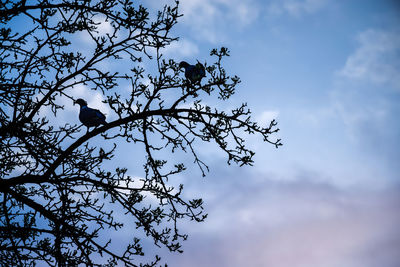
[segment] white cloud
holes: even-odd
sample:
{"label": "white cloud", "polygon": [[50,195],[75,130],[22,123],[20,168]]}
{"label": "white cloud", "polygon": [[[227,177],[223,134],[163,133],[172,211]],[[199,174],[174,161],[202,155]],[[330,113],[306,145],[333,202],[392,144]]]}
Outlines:
{"label": "white cloud", "polygon": [[[72,95],[73,95],[75,99],[81,98],[87,101],[89,107],[101,110],[104,114],[108,115],[112,112],[108,105],[101,102],[105,99],[103,95],[100,91],[94,91],[83,85],[76,85],[78,86],[74,86]],[[69,105],[68,108],[72,109],[70,110],[75,110],[74,106]]]}
{"label": "white cloud", "polygon": [[179,41],[175,42],[172,43],[163,50],[163,54],[169,57],[192,57],[197,54],[199,53],[199,49],[197,45],[194,43],[188,40],[184,39],[180,39]]}
{"label": "white cloud", "polygon": [[267,13],[270,15],[275,15],[275,16],[287,14],[291,16],[297,17],[301,16],[305,14],[310,14],[314,13],[318,11],[322,8],[327,5],[328,0],[280,0],[276,1],[272,1],[267,8]]}
{"label": "white cloud", "polygon": [[[338,91],[334,96],[333,103],[334,108],[337,113],[345,125],[352,133],[352,135],[357,135],[353,132],[359,130],[360,125],[365,124],[374,129],[379,129],[379,127],[383,126],[383,122],[387,119],[388,113],[388,108],[382,104],[380,105],[376,104],[372,106],[364,105],[366,106],[357,105],[351,102],[355,97],[345,93],[341,92],[341,95]],[[353,136],[354,138],[358,138],[358,133],[357,136]],[[359,99],[355,100],[359,102]]]}
{"label": "white cloud", "polygon": [[339,72],[339,74],[348,78],[358,80],[393,86],[393,87],[400,90],[400,35],[396,32],[388,32],[369,29],[358,35],[357,39],[360,45],[359,46],[354,53],[349,56],[343,68]]}
{"label": "white cloud", "polygon": [[[224,42],[231,36],[236,34],[250,25],[257,19],[263,10],[263,4],[256,0],[181,0],[179,3],[179,13],[184,15],[179,20],[179,25],[185,28],[186,35],[196,40],[200,40],[214,44]],[[154,11],[162,9],[164,4],[175,5],[172,0],[152,0],[147,2]]]}
{"label": "white cloud", "polygon": [[[113,32],[113,28],[110,22],[103,16],[95,16],[94,18],[93,16],[93,20],[97,25],[97,32],[92,32],[93,36],[95,37],[104,36],[107,34],[112,34]],[[90,44],[93,42],[92,38],[87,31],[81,31],[80,34],[81,40],[87,43],[91,43]]]}
{"label": "white cloud", "polygon": [[265,110],[267,111],[263,111],[257,118],[257,122],[262,126],[265,127],[269,126],[270,122],[274,119],[278,119],[277,118],[279,114],[279,111],[273,110]]}
{"label": "white cloud", "polygon": [[[191,266],[252,266],[307,267],[364,266],[373,267],[393,265],[397,258],[394,252],[400,245],[398,226],[400,218],[395,211],[398,203],[398,197],[396,190],[375,192],[355,191],[341,191],[326,185],[303,182],[275,183],[270,182],[255,184],[251,182],[253,177],[246,177],[246,182],[240,182],[243,178],[231,177],[235,182],[227,186],[227,182],[215,187],[221,197],[213,202],[206,224],[197,226],[195,230],[188,225],[193,246],[188,245],[184,246],[185,254],[174,257],[169,263],[175,266],[186,266],[185,262],[191,262]],[[226,188],[222,192],[219,188]]]}
{"label": "white cloud", "polygon": [[[184,15],[182,19],[182,24],[189,26],[192,30],[195,37],[204,39],[213,43],[219,42],[225,39],[227,30],[231,31],[237,29],[241,29],[247,26],[257,19],[259,14],[259,6],[252,0],[234,0],[230,1],[226,0],[185,0],[180,2],[181,11]],[[228,30],[227,27],[231,27]]]}
{"label": "white cloud", "polygon": [[[57,105],[64,106],[64,109],[58,111],[56,117],[52,112],[50,106],[43,107],[40,111],[40,116],[44,116],[49,119],[51,124],[55,126],[65,125],[66,123],[75,124],[73,123],[80,124],[78,114],[79,116],[79,106],[74,104],[73,100],[70,99],[63,96],[57,96],[55,101]],[[109,121],[115,116],[111,111],[108,105],[103,103],[104,97],[100,91],[95,91],[91,90],[86,86],[82,85],[78,85],[70,89],[66,93],[74,97],[74,99],[82,98],[88,102],[88,106],[99,110],[106,115],[106,120]]]}

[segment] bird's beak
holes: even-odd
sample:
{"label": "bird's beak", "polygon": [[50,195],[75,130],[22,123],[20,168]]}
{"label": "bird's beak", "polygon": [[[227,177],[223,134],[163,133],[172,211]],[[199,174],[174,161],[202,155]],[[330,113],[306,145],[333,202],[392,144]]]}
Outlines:
{"label": "bird's beak", "polygon": [[77,103],[75,99],[73,102],[73,106],[74,105]]}

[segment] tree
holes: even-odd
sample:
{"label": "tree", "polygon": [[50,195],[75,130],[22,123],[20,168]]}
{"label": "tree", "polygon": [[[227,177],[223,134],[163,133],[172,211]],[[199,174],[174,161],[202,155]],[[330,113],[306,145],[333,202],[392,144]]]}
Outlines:
{"label": "tree", "polygon": [[[214,142],[227,156],[228,163],[251,165],[254,152],[245,146],[245,134],[258,134],[267,142],[277,147],[281,145],[280,140],[270,141],[269,136],[278,130],[274,120],[264,129],[251,120],[250,111],[245,104],[228,112],[203,104],[202,99],[209,95],[222,101],[231,98],[240,79],[236,76],[229,76],[221,64],[229,52],[226,48],[213,49],[210,54],[216,63],[203,62],[208,76],[200,83],[192,83],[184,78],[177,62],[162,55],[163,49],[179,39],[171,36],[171,30],[180,16],[177,2],[164,8],[156,14],[152,14],[143,6],[128,0],[109,0],[11,1],[7,0],[0,3],[0,60],[1,73],[0,80],[0,176],[1,203],[0,208],[0,262],[2,266],[29,266],[41,261],[51,266],[101,265],[154,266],[159,262],[159,256],[145,264],[141,264],[143,234],[158,246],[165,246],[171,251],[181,251],[181,242],[188,237],[179,231],[178,223],[182,220],[203,221],[207,215],[202,212],[202,199],[185,199],[182,195],[183,185],[174,186],[169,183],[169,178],[186,170],[186,165],[173,159],[167,161],[165,155],[181,151],[189,153],[204,176],[209,169],[196,152],[196,144],[203,142]],[[110,111],[108,124],[86,131],[83,126],[61,120],[66,105],[72,104],[79,85],[101,94]],[[145,151],[143,179],[132,177],[125,166],[114,167],[119,163],[112,159],[118,155],[118,147],[129,145]],[[127,225],[136,226],[130,242],[125,249],[113,250],[110,241],[103,238],[104,232],[120,230]],[[118,72],[107,66],[116,62],[124,67],[124,73]],[[126,214],[130,221],[123,223],[115,211]],[[78,44],[83,37],[89,44],[82,50]],[[146,202],[146,197],[151,195],[158,201],[150,203]],[[109,26],[108,31],[102,31],[101,22]],[[150,67],[145,69],[144,62]]]}

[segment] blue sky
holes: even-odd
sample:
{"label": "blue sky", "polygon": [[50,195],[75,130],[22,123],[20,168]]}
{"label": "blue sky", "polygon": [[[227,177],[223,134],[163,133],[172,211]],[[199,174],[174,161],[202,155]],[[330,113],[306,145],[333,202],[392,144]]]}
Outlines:
{"label": "blue sky", "polygon": [[[185,183],[185,193],[189,198],[200,197],[205,200],[205,210],[210,216],[201,224],[189,222],[179,225],[190,237],[183,245],[184,254],[172,254],[150,245],[147,252],[160,254],[170,266],[289,267],[396,267],[400,265],[400,232],[399,228],[400,180],[400,122],[400,2],[393,0],[352,0],[344,1],[322,0],[180,0],[180,10],[184,15],[172,33],[181,39],[164,50],[164,56],[190,62],[210,60],[209,53],[212,48],[226,46],[232,54],[224,63],[229,73],[238,75],[242,81],[232,99],[217,106],[228,109],[247,102],[256,120],[265,124],[275,117],[281,130],[277,135],[284,145],[278,149],[262,142],[261,138],[250,136],[247,143],[257,152],[254,167],[228,166],[224,155],[212,143],[198,146],[199,154],[210,167],[210,172],[204,179],[194,165],[170,183]],[[130,166],[137,159],[143,159],[144,153],[137,147],[120,146],[117,158],[118,164],[129,167],[129,175],[143,177],[142,163]],[[110,121],[116,117],[106,105],[102,105],[103,95],[81,85],[73,89],[75,98],[84,97],[90,106],[101,109]],[[57,122],[61,123],[76,119],[71,123],[78,123],[77,108],[68,98],[63,113],[57,114]],[[142,4],[154,12],[170,1],[149,0]],[[116,247],[135,228],[113,234]],[[106,62],[101,67],[115,69],[121,67],[118,62]],[[84,54],[88,47],[82,34],[79,48]],[[105,21],[100,27],[101,33],[106,33],[110,26]],[[44,110],[40,115],[50,115],[50,110]]]}
{"label": "blue sky", "polygon": [[[267,121],[272,118],[277,118],[281,130],[278,134],[285,146],[277,149],[262,143],[260,139],[251,137],[248,142],[257,152],[255,166],[242,168],[225,165],[223,156],[209,146],[201,147],[201,153],[208,161],[211,171],[204,180],[193,168],[181,179],[186,185],[187,194],[204,197],[209,218],[203,224],[189,224],[182,226],[189,235],[182,255],[164,255],[172,266],[228,266],[329,267],[340,266],[359,267],[399,266],[400,260],[397,254],[400,249],[399,216],[399,166],[400,108],[400,3],[393,1],[369,1],[297,0],[269,1],[183,0],[180,7],[184,15],[174,33],[182,39],[166,51],[166,55],[181,60],[208,59],[209,49],[227,45],[232,55],[226,62],[227,69],[241,77],[242,82],[232,100],[225,107],[247,101],[258,121]],[[160,1],[150,1],[152,9],[160,5]]]}

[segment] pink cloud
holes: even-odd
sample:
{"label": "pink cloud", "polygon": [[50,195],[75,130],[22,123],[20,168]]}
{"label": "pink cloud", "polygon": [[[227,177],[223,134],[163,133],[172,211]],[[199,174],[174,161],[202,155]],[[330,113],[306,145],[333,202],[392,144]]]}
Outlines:
{"label": "pink cloud", "polygon": [[242,186],[240,195],[227,195],[213,204],[208,221],[202,225],[195,225],[201,229],[187,230],[195,234],[190,235],[190,240],[184,244],[185,251],[182,255],[168,256],[168,262],[174,266],[220,266],[239,267],[243,266],[300,267],[334,267],[338,266],[367,267],[394,266],[398,258],[394,252],[400,249],[398,204],[400,199],[397,192],[388,190],[379,192],[345,191],[322,185],[303,183],[267,183],[248,188]]}

